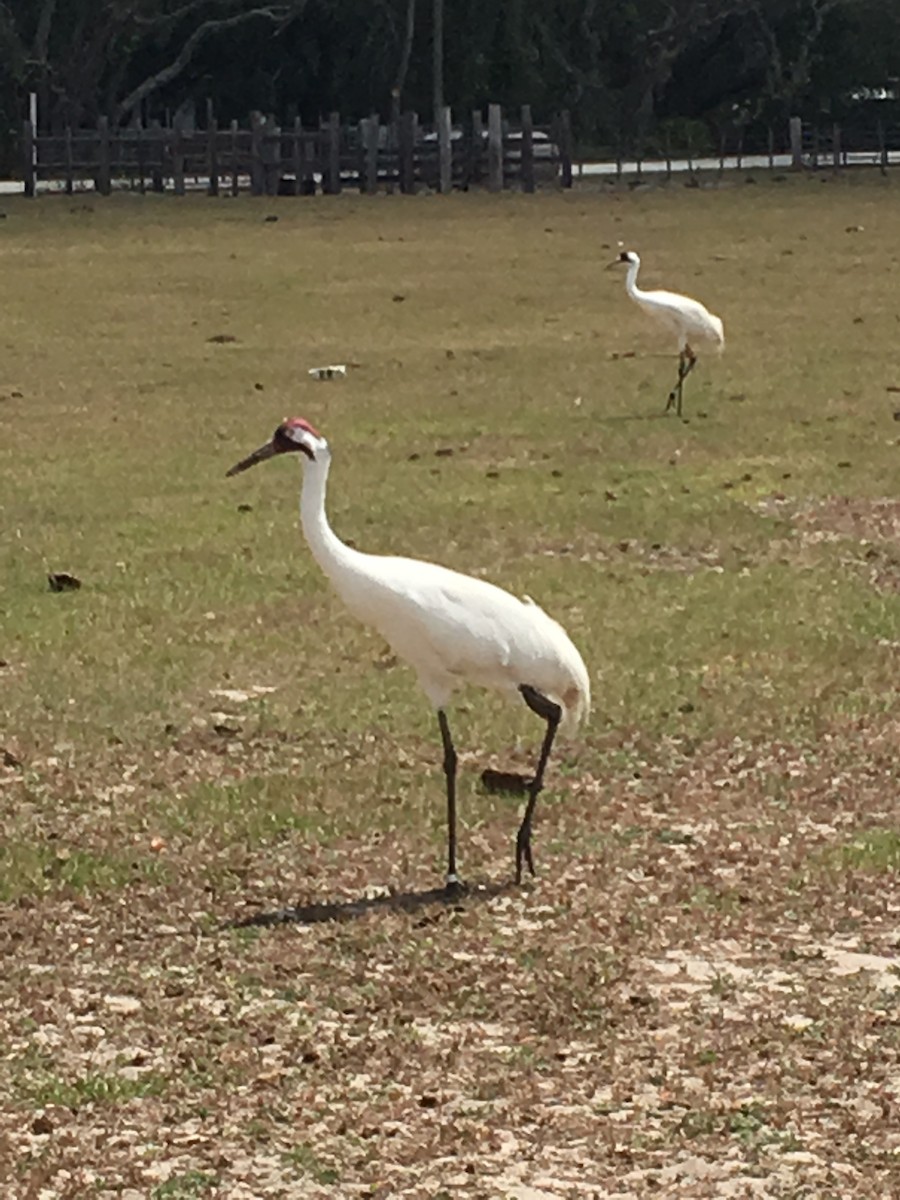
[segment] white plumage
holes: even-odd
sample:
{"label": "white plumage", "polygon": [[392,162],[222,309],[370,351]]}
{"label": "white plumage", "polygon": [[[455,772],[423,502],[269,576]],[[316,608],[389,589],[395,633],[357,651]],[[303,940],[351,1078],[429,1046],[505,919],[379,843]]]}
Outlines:
{"label": "white plumage", "polygon": [[639,255],[632,251],[623,251],[613,265],[627,263],[626,290],[629,296],[642,310],[669,330],[677,338],[679,351],[679,372],[676,386],[669,395],[666,412],[675,404],[679,417],[682,411],[682,389],[684,380],[693,368],[697,358],[691,343],[711,345],[720,354],[725,347],[723,321],[697,300],[680,294],[664,290],[644,290],[638,287],[637,278],[641,263]]}
{"label": "white plumage", "polygon": [[324,506],[331,456],[327,441],[303,418],[286,419],[269,442],[229,470],[230,476],[275,455],[292,451],[301,453],[304,473],[300,504],[302,528],[314,557],[351,613],[380,632],[398,656],[413,666],[422,687],[438,714],[443,743],[448,805],[448,887],[460,886],[456,872],[455,792],[456,759],[445,711],[454,690],[465,682],[523,697],[529,707],[548,722],[537,771],[527,785],[528,801],[517,839],[516,878],[520,882],[523,861],[533,873],[530,839],[533,810],[558,725],[574,728],[590,711],[590,682],[583,659],[563,628],[530,599],[519,599],[490,583],[429,562],[360,552],[341,541],[330,527]]}

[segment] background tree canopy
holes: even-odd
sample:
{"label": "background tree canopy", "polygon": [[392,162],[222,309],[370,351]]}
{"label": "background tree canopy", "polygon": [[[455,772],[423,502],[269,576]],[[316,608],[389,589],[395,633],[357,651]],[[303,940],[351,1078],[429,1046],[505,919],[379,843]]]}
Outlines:
{"label": "background tree canopy", "polygon": [[[582,143],[607,143],[648,134],[662,121],[736,122],[828,113],[841,118],[858,88],[883,88],[900,74],[900,4],[895,0],[275,0],[268,4],[245,0],[0,0],[0,120],[13,137],[27,111],[27,92],[38,92],[42,128],[94,122],[104,112],[115,122],[166,116],[187,102],[213,98],[220,119],[245,118],[250,109],[300,114],[309,122],[335,108],[348,120],[376,111],[388,116],[393,101],[430,117],[437,91],[459,116],[492,100],[512,107],[528,101],[540,120],[567,106]],[[434,74],[434,30],[442,30],[443,81]]]}

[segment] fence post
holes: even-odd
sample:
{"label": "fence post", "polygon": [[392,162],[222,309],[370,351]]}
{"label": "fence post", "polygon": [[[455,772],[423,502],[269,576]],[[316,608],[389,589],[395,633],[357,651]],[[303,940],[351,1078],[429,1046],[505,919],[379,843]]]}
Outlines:
{"label": "fence post", "polygon": [[485,142],[485,135],[483,117],[481,110],[477,109],[472,111],[472,129],[470,173],[470,180],[476,184],[481,182],[483,178],[482,164]]}
{"label": "fence post", "polygon": [[688,125],[685,132],[685,152],[689,181],[690,186],[696,186],[693,157],[693,137],[690,125]]}
{"label": "fence post", "polygon": [[836,174],[841,166],[841,131],[839,123],[834,123],[832,130],[832,150],[833,169]]}
{"label": "fence post", "polygon": [[230,145],[231,167],[231,195],[236,197],[239,193],[239,127],[237,119],[232,119],[230,123]]}
{"label": "fence post", "polygon": [[400,112],[400,93],[395,85],[391,91],[390,115],[388,119],[387,128],[385,163],[386,190],[389,195],[394,195],[395,187],[399,187],[399,134]]}
{"label": "fence post", "polygon": [[[138,176],[138,184],[139,194],[144,195],[146,191],[146,137],[143,125],[139,122],[135,125],[136,137],[136,152]],[[68,126],[66,131],[67,145],[67,159],[71,151],[71,135]],[[69,182],[67,178],[67,191],[69,191]]]}
{"label": "fence post", "polygon": [[207,140],[208,175],[208,196],[218,196],[219,192],[218,132],[218,127],[212,99],[207,97],[206,106]]}
{"label": "fence post", "polygon": [[97,175],[95,181],[96,190],[102,195],[109,196],[111,189],[110,141],[108,116],[102,115],[98,119],[98,133],[99,143],[98,147],[99,159]]}
{"label": "fence post", "polygon": [[883,124],[880,118],[877,122],[877,136],[879,149],[880,165],[881,174],[886,176],[888,163],[888,155]]}
{"label": "fence post", "polygon": [[503,187],[503,157],[502,114],[501,105],[491,103],[488,107],[488,187],[490,192],[500,192]]}
{"label": "fence post", "polygon": [[294,120],[291,147],[291,167],[294,179],[293,192],[292,194],[296,196],[301,194],[301,179],[303,172],[303,142],[302,119],[298,114]]}
{"label": "fence post", "polygon": [[532,194],[535,190],[534,153],[532,112],[530,105],[525,104],[521,108],[521,172],[522,188],[524,192]]}
{"label": "fence post", "polygon": [[791,163],[792,169],[802,169],[802,122],[800,117],[791,117],[789,121],[789,135],[790,141]]}
{"label": "fence post", "polygon": [[573,141],[570,114],[569,110],[563,110],[560,115],[560,160],[561,186],[566,189],[571,189],[573,185]]}
{"label": "fence post", "polygon": [[263,118],[261,129],[261,151],[263,167],[263,175],[264,191],[267,196],[274,196],[278,194],[279,182],[281,171],[281,129],[272,116]]}
{"label": "fence post", "polygon": [[251,127],[250,150],[250,171],[251,195],[259,196],[264,193],[265,174],[262,156],[262,116],[259,111],[253,110],[250,117]]}
{"label": "fence post", "polygon": [[361,122],[364,132],[365,191],[369,194],[377,194],[378,186],[378,157],[380,126],[380,120],[378,114],[372,114],[366,122]]}
{"label": "fence post", "polygon": [[413,112],[407,111],[402,114],[400,122],[399,155],[399,172],[401,193],[408,194],[415,194],[415,163],[414,158],[417,122],[417,115]]}
{"label": "fence post", "polygon": [[323,190],[326,194],[335,195],[340,193],[342,186],[340,172],[340,144],[341,140],[340,117],[338,112],[330,112],[327,129],[327,168],[325,175]]}
{"label": "fence post", "polygon": [[438,142],[439,164],[438,186],[441,194],[449,194],[452,189],[452,115],[450,106],[442,106],[439,111],[438,118]]}
{"label": "fence post", "polygon": [[301,145],[302,177],[301,191],[303,195],[313,196],[316,194],[317,150],[318,143],[315,134],[303,136]]}
{"label": "fence post", "polygon": [[172,126],[170,143],[171,151],[174,194],[182,197],[185,193],[184,154],[182,144],[182,130],[180,124],[176,123]]}
{"label": "fence post", "polygon": [[36,174],[34,157],[35,137],[34,127],[30,120],[24,120],[23,125],[23,135],[22,142],[24,159],[23,164],[24,194],[29,197],[34,197],[36,192]]}
{"label": "fence post", "polygon": [[163,133],[160,121],[154,118],[150,123],[150,146],[153,152],[151,167],[151,188],[154,193],[162,193],[164,189],[163,158]]}
{"label": "fence post", "polygon": [[[67,125],[64,132],[65,160],[65,191],[67,195],[72,195],[74,191],[74,161],[73,140],[71,127]],[[143,181],[143,167],[141,163],[141,192],[144,192]]]}
{"label": "fence post", "polygon": [[367,154],[369,117],[359,119],[357,126],[357,183],[360,194],[366,194],[368,190],[367,161]]}

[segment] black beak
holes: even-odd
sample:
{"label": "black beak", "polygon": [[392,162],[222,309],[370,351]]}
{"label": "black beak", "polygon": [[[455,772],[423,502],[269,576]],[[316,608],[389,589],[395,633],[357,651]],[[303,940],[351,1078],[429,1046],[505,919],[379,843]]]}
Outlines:
{"label": "black beak", "polygon": [[271,458],[279,452],[276,448],[275,443],[270,441],[253,452],[248,456],[231,467],[226,473],[226,477],[230,477],[242,472],[259,463]]}

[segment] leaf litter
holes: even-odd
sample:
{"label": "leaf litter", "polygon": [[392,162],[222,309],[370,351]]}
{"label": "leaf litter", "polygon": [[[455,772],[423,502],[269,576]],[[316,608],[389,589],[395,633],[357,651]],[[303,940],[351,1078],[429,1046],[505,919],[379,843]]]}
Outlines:
{"label": "leaf litter", "polygon": [[[296,875],[298,846],[274,843],[247,849],[242,872],[209,878],[202,844],[180,846],[177,877],[88,894],[66,887],[3,905],[2,1135],[6,1194],[56,1197],[203,1194],[232,1197],[353,1196],[585,1197],[819,1195],[885,1196],[900,1188],[900,909],[894,872],[839,857],[858,831],[890,830],[900,777],[894,749],[900,725],[859,723],[824,730],[819,747],[720,739],[685,752],[675,740],[643,758],[640,781],[629,771],[569,776],[541,814],[541,877],[533,886],[431,909],[443,919],[424,923],[388,903],[345,922],[227,930],[221,923],[247,903],[276,907]],[[303,846],[303,893],[323,898],[364,896],[372,870],[411,876],[410,887],[432,884],[401,838],[354,848]],[[508,829],[481,829],[478,849],[498,876],[508,867]],[[138,771],[115,803],[139,810],[147,791]],[[192,768],[218,774],[219,753],[201,745]]]}

